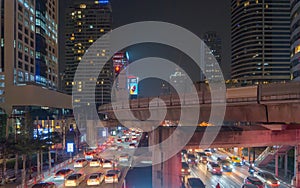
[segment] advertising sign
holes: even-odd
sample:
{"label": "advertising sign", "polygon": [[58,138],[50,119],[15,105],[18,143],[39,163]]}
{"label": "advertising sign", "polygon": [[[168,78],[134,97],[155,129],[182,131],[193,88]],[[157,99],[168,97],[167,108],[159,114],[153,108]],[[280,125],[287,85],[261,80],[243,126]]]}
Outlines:
{"label": "advertising sign", "polygon": [[138,93],[138,84],[136,83],[130,83],[130,95],[137,95]]}
{"label": "advertising sign", "polygon": [[70,153],[74,152],[74,143],[67,143],[67,152],[71,152]]}

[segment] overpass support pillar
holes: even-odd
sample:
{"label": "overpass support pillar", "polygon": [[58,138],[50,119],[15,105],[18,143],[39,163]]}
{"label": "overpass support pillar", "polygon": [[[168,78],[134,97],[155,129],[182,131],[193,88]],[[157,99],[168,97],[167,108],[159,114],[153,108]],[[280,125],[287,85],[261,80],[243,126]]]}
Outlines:
{"label": "overpass support pillar", "polygon": [[275,155],[275,176],[278,177],[278,170],[279,162],[279,158],[278,151]]}
{"label": "overpass support pillar", "polygon": [[300,187],[300,144],[299,144],[295,146],[295,167],[296,183],[296,187]]}
{"label": "overpass support pillar", "polygon": [[287,177],[288,165],[288,156],[287,152],[284,156],[284,176]]}
{"label": "overpass support pillar", "polygon": [[93,120],[87,120],[86,125],[87,132],[86,139],[86,140],[90,147],[96,147],[97,145],[97,132],[95,128],[96,127],[95,123],[97,123]]}
{"label": "overpass support pillar", "polygon": [[[174,156],[167,160],[165,160],[166,153],[167,152],[162,149],[164,148],[160,148],[152,152],[152,160],[155,161],[163,161],[163,163],[153,165],[152,168],[152,187],[159,188],[180,187],[181,185],[181,154],[180,152],[178,153]],[[159,144],[159,143],[168,138],[170,134],[173,134],[171,132],[165,129],[156,128],[156,129],[152,131],[149,135],[149,141],[151,146]]]}

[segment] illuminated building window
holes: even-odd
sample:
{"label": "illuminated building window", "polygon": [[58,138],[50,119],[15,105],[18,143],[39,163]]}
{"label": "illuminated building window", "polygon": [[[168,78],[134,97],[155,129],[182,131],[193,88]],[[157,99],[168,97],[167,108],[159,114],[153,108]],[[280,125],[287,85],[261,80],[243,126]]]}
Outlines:
{"label": "illuminated building window", "polygon": [[86,4],[80,4],[80,8],[85,9],[86,8]]}
{"label": "illuminated building window", "polygon": [[75,99],[74,102],[79,103],[80,101],[80,99]]}
{"label": "illuminated building window", "polygon": [[267,10],[269,8],[268,4],[266,4],[265,7]]}
{"label": "illuminated building window", "polygon": [[250,2],[248,1],[244,3],[244,7],[245,7],[250,5]]}
{"label": "illuminated building window", "polygon": [[82,60],[82,58],[80,57],[77,58],[78,60]]}
{"label": "illuminated building window", "polygon": [[256,0],[256,4],[260,3],[258,2],[260,1]]}
{"label": "illuminated building window", "polygon": [[100,32],[104,32],[104,29],[100,29]]}
{"label": "illuminated building window", "polygon": [[69,39],[73,41],[74,39],[75,41],[75,36],[74,38],[73,36]]}
{"label": "illuminated building window", "polygon": [[296,49],[294,50],[295,54],[299,52],[300,52],[300,44],[294,48]]}
{"label": "illuminated building window", "polygon": [[92,43],[94,42],[93,39],[88,39],[90,40],[87,42]]}
{"label": "illuminated building window", "polygon": [[83,24],[80,22],[78,22],[77,25],[79,25],[79,26]]}

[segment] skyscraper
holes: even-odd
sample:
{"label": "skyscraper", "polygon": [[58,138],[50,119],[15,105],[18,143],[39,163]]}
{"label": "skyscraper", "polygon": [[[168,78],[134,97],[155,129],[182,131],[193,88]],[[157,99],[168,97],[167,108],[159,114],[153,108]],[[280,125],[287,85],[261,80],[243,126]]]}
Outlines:
{"label": "skyscraper", "polygon": [[220,66],[222,59],[222,54],[221,56],[222,50],[222,43],[221,39],[217,34],[216,32],[210,31],[211,32],[207,32],[203,35],[202,39],[207,46],[209,48],[204,48],[206,49],[206,53],[210,54],[214,56],[215,60],[212,59],[212,56],[205,56],[205,68],[206,80],[210,80],[217,79],[222,77],[222,73],[221,75],[220,70],[217,66],[219,64]]}
{"label": "skyscraper", "polygon": [[[111,6],[109,1],[103,0],[96,1],[92,0],[75,0],[71,2],[70,6],[66,12],[66,34],[65,65],[64,80],[66,93],[72,94],[72,89],[74,85],[80,90],[81,86],[79,85],[82,83],[74,83],[74,77],[77,67],[83,56],[90,46],[100,37],[111,30],[112,17],[112,13]],[[112,63],[108,63],[104,66],[104,70],[100,73],[99,78],[92,78],[90,79],[98,80],[97,84],[98,94],[96,94],[96,103],[101,104],[110,102],[111,96],[111,87],[113,79],[113,68]],[[83,102],[79,99],[76,99],[75,103],[79,105]],[[106,51],[102,50],[101,56],[106,56]]]}
{"label": "skyscraper", "polygon": [[5,93],[7,87],[22,86],[30,84],[39,85],[47,88],[56,90],[58,82],[58,60],[57,55],[58,51],[57,36],[58,3],[57,0],[1,0],[1,32],[0,65],[0,101],[4,102],[5,98],[1,96]]}
{"label": "skyscraper", "polygon": [[232,79],[236,79],[245,82],[255,83],[280,82],[290,80],[290,0],[284,0],[280,1],[274,0],[231,0],[231,14],[232,18],[231,23],[231,36],[232,50],[231,75]]}
{"label": "skyscraper", "polygon": [[292,79],[295,80],[299,81],[300,79],[300,34],[299,25],[300,27],[300,19],[299,15],[300,11],[300,2],[296,0],[292,0],[291,3],[291,67],[292,65],[291,73]]}

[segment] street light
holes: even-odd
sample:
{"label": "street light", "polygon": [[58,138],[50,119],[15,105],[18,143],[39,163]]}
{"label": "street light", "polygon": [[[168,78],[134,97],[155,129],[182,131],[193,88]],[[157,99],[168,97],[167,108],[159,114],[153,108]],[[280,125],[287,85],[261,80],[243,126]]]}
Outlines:
{"label": "street light", "polygon": [[102,89],[101,95],[102,95],[101,99],[102,101],[101,105],[103,105],[103,87],[104,81],[102,79],[101,84],[101,91]]}

